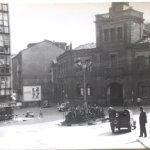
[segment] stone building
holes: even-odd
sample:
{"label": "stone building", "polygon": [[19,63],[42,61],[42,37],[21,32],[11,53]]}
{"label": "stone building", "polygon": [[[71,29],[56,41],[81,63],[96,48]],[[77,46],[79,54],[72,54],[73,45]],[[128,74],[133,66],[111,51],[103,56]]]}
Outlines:
{"label": "stone building", "polygon": [[[92,49],[88,49],[86,46],[86,49],[81,49],[77,48],[76,50],[70,50],[65,52],[58,57],[57,58],[57,62],[52,64],[51,70],[52,69],[51,73],[53,74],[52,77],[52,81],[54,85],[54,100],[57,102],[68,101],[68,100],[72,102],[82,102],[83,96],[83,72],[79,68],[75,67],[75,62],[76,62],[78,58],[86,60],[86,59],[90,59],[96,64],[98,63],[94,60],[97,60],[97,55],[98,51],[93,47]],[[87,74],[86,78],[88,89],[90,89],[91,93],[88,93],[87,100],[88,98],[89,101],[94,99],[93,98],[92,88],[96,88],[94,86],[96,85],[94,77],[91,77],[91,74],[93,71],[91,73],[90,69],[88,72],[87,70]],[[81,46],[82,48],[84,47],[82,46]]]}
{"label": "stone building", "polygon": [[[9,11],[8,4],[0,3],[0,103],[3,102],[1,103],[9,102],[11,94],[11,62],[10,57],[11,53],[10,48],[10,37],[9,20]],[[7,103],[6,104],[7,106]]]}
{"label": "stone building", "polygon": [[[124,99],[128,100],[128,104],[136,103],[137,96],[143,99],[143,104],[150,104],[150,70],[149,72],[150,64],[150,34],[149,25],[144,23],[143,13],[139,11],[135,10],[130,6],[128,2],[113,2],[109,10],[109,13],[103,14],[99,14],[95,15],[96,39],[96,48],[92,49],[85,49],[68,51],[59,56],[57,59],[58,62],[54,65],[55,74],[55,78],[54,82],[56,90],[56,91],[60,90],[60,95],[63,93],[67,94],[68,100],[73,101],[75,99],[81,101],[83,100],[83,75],[82,71],[76,71],[74,65],[75,61],[74,59],[78,57],[89,57],[92,62],[92,67],[90,71],[87,71],[86,75],[87,91],[86,89],[87,100],[90,101],[97,102],[103,105],[113,105],[115,106],[124,104]],[[59,95],[57,92],[57,97]]]}
{"label": "stone building", "polygon": [[57,59],[55,58],[64,52],[64,51],[68,49],[68,47],[66,43],[62,42],[53,42],[46,40],[43,41],[38,43],[32,43],[28,44],[27,48],[21,51],[15,56],[13,57],[12,62],[12,66],[13,86],[13,91],[18,94],[17,95],[17,100],[21,101],[26,105],[35,105],[40,103],[38,102],[31,102],[33,101],[29,99],[27,103],[24,98],[23,87],[28,86],[41,86],[41,97],[42,103],[46,102],[51,103],[52,101],[52,86],[50,78],[50,65],[52,60]]}
{"label": "stone building", "polygon": [[[106,104],[117,105],[123,105],[125,99],[128,99],[129,104],[138,97],[142,97],[144,103],[150,103],[148,95],[145,95],[147,90],[149,90],[148,81],[148,73],[144,72],[144,68],[143,63],[146,57],[149,57],[150,54],[149,47],[145,45],[146,40],[149,35],[149,31],[144,30],[144,24],[143,13],[135,10],[126,2],[122,3],[113,2],[111,8],[109,9],[109,13],[105,14],[96,15],[96,22],[95,20],[96,28],[96,40],[97,48],[100,53],[100,71],[98,83],[99,91],[101,91],[101,95],[105,95]],[[143,66],[141,72],[139,72],[139,66]],[[147,66],[150,66],[150,64],[147,63]]]}

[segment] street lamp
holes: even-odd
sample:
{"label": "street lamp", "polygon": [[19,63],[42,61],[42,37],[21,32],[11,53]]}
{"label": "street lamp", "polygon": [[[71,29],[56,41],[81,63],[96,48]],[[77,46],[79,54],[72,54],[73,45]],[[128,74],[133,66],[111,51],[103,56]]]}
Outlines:
{"label": "street lamp", "polygon": [[91,60],[90,59],[82,60],[79,58],[78,59],[75,63],[75,66],[80,69],[83,70],[83,87],[84,91],[83,89],[84,93],[83,91],[84,101],[84,105],[87,112],[87,107],[88,109],[87,105],[87,101],[86,88],[86,72],[90,67],[92,64]]}

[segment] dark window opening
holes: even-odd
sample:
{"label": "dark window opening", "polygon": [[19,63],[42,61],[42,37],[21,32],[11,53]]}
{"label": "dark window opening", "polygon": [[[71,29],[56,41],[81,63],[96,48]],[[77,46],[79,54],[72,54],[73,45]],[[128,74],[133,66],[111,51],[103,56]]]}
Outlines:
{"label": "dark window opening", "polygon": [[117,55],[113,54],[111,54],[110,59],[111,67],[115,67],[117,64]]}
{"label": "dark window opening", "polygon": [[122,27],[118,27],[117,30],[117,36],[118,40],[122,39],[123,37]]}
{"label": "dark window opening", "polygon": [[109,31],[110,30],[106,29],[104,31],[104,40],[107,41],[109,40]]}
{"label": "dark window opening", "polygon": [[111,35],[111,41],[114,41],[115,39],[115,29],[113,27],[110,31]]}

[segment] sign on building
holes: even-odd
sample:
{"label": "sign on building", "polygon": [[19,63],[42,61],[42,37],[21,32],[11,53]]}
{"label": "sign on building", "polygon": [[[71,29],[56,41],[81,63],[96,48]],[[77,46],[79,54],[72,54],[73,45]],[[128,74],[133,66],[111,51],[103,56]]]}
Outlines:
{"label": "sign on building", "polygon": [[23,89],[23,100],[26,101],[41,101],[41,86],[24,86]]}

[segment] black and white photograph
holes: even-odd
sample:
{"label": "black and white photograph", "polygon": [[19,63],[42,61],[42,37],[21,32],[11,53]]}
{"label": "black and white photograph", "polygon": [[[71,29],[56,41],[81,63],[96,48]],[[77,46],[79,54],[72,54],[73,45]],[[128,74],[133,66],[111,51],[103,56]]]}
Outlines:
{"label": "black and white photograph", "polygon": [[103,149],[150,149],[150,1],[121,1],[79,0],[75,1],[47,0],[0,0],[0,150],[50,150]]}

